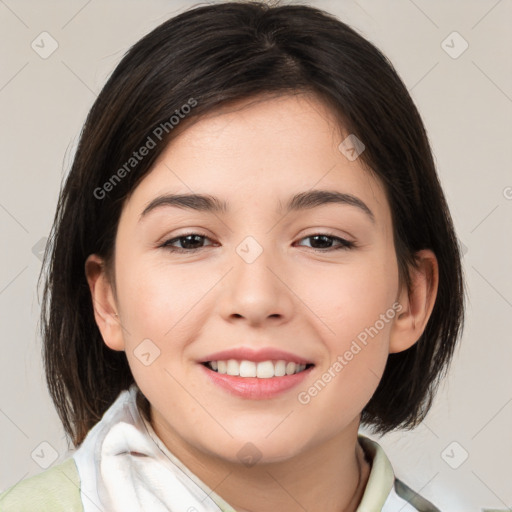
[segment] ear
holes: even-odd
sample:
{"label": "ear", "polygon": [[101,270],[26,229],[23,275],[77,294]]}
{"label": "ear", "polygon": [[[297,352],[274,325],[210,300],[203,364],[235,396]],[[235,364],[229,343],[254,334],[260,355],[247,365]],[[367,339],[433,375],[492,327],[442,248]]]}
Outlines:
{"label": "ear", "polygon": [[111,284],[108,279],[106,272],[104,260],[95,254],[91,254],[87,259],[85,265],[85,272],[91,294],[95,318],[97,324],[106,345],[113,350],[120,351],[124,351],[124,341],[119,317],[116,316],[118,312]]}
{"label": "ear", "polygon": [[409,348],[417,342],[423,333],[434,306],[437,294],[438,284],[438,263],[435,254],[430,250],[419,250],[415,255],[418,266],[410,268],[411,284],[411,290],[407,290],[405,283],[400,291],[398,300],[402,307],[391,329],[389,352],[394,353],[403,351]]}

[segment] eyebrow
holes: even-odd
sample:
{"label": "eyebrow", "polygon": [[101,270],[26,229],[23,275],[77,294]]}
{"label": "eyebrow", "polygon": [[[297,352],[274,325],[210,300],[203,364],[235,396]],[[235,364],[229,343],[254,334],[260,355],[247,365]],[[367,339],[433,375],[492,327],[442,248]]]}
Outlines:
{"label": "eyebrow", "polygon": [[[296,211],[306,210],[333,203],[347,205],[355,207],[359,209],[365,213],[374,224],[375,222],[375,216],[368,206],[359,198],[351,194],[330,190],[320,190],[316,189],[296,194],[290,198],[285,207],[286,213]],[[139,218],[139,222],[151,212],[160,207],[171,207],[202,212],[207,212],[223,214],[227,213],[229,209],[228,203],[208,194],[168,194],[155,197],[145,208]],[[283,210],[281,202],[279,211]]]}

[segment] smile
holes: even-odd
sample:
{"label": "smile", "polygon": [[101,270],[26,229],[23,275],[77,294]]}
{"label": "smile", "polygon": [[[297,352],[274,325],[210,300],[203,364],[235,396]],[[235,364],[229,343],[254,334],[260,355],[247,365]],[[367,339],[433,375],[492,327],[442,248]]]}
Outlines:
{"label": "smile", "polygon": [[[198,365],[207,379],[208,383],[234,397],[252,400],[263,400],[275,398],[299,386],[307,378],[314,368],[315,364],[301,364],[279,360],[271,360],[255,362],[248,360],[217,360],[204,362]],[[229,374],[228,370],[234,374]]]}
{"label": "smile", "polygon": [[202,363],[210,369],[218,373],[233,376],[237,376],[245,378],[251,378],[267,379],[275,377],[283,377],[296,374],[304,371],[314,365],[310,364],[299,364],[294,362],[282,360],[270,360],[257,362],[248,360],[243,360],[229,359],[227,360],[210,361]]}

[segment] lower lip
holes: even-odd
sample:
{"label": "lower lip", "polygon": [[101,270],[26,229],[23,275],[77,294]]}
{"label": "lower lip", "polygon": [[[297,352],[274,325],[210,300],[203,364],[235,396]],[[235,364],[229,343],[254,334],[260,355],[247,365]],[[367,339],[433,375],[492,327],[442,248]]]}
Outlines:
{"label": "lower lip", "polygon": [[212,382],[227,391],[233,395],[247,399],[260,400],[276,397],[300,384],[310,373],[314,366],[296,374],[279,377],[266,378],[246,377],[232,376],[225,374],[220,374],[208,368],[204,365],[200,364],[207,377]]}

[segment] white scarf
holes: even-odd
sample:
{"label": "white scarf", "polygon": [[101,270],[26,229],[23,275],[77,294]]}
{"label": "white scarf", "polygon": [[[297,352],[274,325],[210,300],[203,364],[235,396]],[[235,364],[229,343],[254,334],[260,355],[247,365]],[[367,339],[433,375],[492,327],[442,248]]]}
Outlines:
{"label": "white scarf", "polygon": [[[83,442],[73,454],[81,481],[81,496],[85,512],[232,512],[232,508],[213,492],[169,452],[153,431],[150,424],[143,419],[139,413],[136,403],[137,386],[133,383],[129,390],[123,391],[98,423],[89,432]],[[137,452],[142,455],[135,455],[130,452]],[[212,498],[216,498],[218,506]]]}

